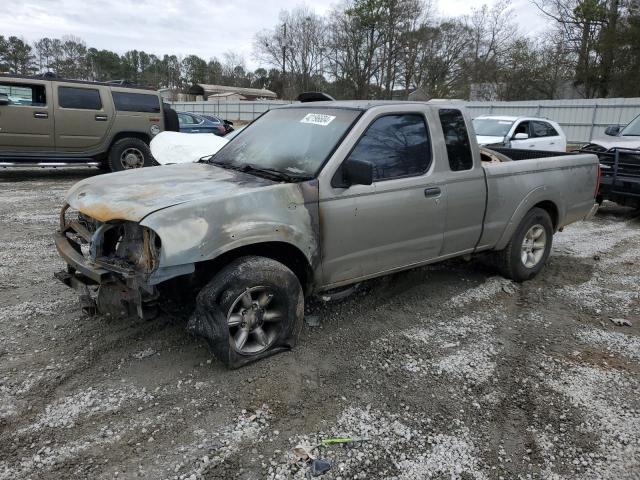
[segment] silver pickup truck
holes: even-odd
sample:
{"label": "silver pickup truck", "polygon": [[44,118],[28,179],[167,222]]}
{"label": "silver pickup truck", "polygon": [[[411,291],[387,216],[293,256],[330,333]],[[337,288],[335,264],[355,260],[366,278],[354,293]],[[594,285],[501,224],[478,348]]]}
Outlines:
{"label": "silver pickup truck", "polygon": [[69,266],[56,277],[82,292],[83,304],[104,313],[150,316],[159,300],[171,297],[194,308],[187,326],[207,339],[217,357],[232,368],[293,346],[302,326],[305,297],[383,275],[455,257],[489,251],[502,275],[517,281],[529,280],[540,271],[550,252],[553,233],[594,213],[599,174],[596,155],[509,150],[479,150],[469,117],[459,103],[430,103],[338,101],[296,104],[267,112],[211,157],[195,163],[120,172],[82,180],[68,191],[55,238],[57,249]]}

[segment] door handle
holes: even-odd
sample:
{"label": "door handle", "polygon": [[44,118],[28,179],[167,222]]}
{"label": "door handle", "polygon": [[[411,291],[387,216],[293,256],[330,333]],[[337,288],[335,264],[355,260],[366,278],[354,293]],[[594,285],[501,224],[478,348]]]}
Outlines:
{"label": "door handle", "polygon": [[432,197],[439,196],[441,193],[441,189],[438,187],[429,187],[424,190],[424,193],[425,197]]}
{"label": "door handle", "polygon": [[34,112],[33,115],[36,118],[43,119],[47,119],[48,117],[48,113],[46,112]]}
{"label": "door handle", "polygon": [[98,121],[107,121],[108,119],[109,118],[105,115],[95,115],[95,120]]}

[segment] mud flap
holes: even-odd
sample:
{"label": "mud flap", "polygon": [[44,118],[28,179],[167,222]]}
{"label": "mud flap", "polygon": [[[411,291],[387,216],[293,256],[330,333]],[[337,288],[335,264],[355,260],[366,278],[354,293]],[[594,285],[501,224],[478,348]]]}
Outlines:
{"label": "mud flap", "polygon": [[194,335],[202,337],[206,340],[216,358],[230,369],[236,369],[248,364],[281,352],[290,350],[295,346],[299,333],[299,329],[289,336],[285,338],[268,350],[259,354],[248,356],[239,354],[230,346],[229,331],[226,318],[219,306],[212,298],[203,291],[198,297],[196,307],[187,324],[187,331]]}

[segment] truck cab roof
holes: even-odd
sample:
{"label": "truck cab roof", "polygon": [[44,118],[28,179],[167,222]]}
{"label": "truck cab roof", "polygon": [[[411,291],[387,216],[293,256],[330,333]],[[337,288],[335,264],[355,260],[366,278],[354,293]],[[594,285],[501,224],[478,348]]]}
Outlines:
{"label": "truck cab roof", "polygon": [[431,106],[459,108],[464,107],[463,102],[452,100],[432,100],[425,102],[415,102],[391,100],[346,100],[342,101],[328,101],[310,102],[296,103],[279,108],[303,108],[307,109],[314,108],[335,108],[352,109],[364,111],[377,107],[390,106],[398,105],[403,107],[412,106],[420,107]]}

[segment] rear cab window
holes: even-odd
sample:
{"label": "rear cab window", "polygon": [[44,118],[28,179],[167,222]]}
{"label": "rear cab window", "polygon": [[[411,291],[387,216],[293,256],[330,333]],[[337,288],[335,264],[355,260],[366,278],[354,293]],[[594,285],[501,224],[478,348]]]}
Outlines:
{"label": "rear cab window", "polygon": [[9,105],[14,106],[19,106],[42,107],[46,106],[46,90],[45,85],[36,84],[0,82],[0,93],[6,94],[9,100]]}
{"label": "rear cab window", "polygon": [[385,115],[376,119],[366,130],[348,157],[350,159],[366,161],[372,163],[374,167],[373,181],[379,181],[425,174],[431,163],[431,144],[424,117],[417,114],[399,114]]}
{"label": "rear cab window", "polygon": [[468,133],[463,114],[460,110],[454,109],[439,109],[439,116],[445,142],[450,168],[453,171],[461,171],[473,169],[473,158]]}
{"label": "rear cab window", "polygon": [[93,110],[102,110],[102,104],[99,89],[60,86],[58,88],[58,103],[61,108]]}
{"label": "rear cab window", "polygon": [[115,107],[117,111],[149,113],[160,113],[161,108],[159,99],[157,95],[147,94],[112,91],[112,94]]}

